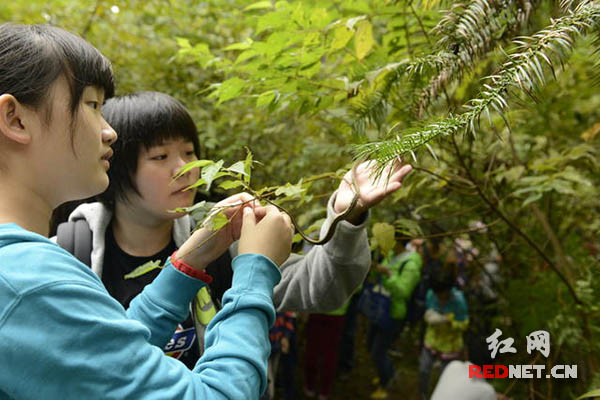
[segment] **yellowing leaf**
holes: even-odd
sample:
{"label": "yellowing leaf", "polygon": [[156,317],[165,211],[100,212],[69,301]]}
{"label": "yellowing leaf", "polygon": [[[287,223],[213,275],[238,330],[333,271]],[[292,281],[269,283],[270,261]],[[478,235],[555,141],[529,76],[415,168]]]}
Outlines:
{"label": "yellowing leaf", "polygon": [[395,247],[395,227],[387,223],[375,223],[372,228],[373,237],[376,239],[378,245],[381,249],[383,254],[386,254],[390,251]]}
{"label": "yellowing leaf", "polygon": [[373,47],[375,43],[373,36],[372,27],[371,23],[367,20],[359,22],[355,37],[355,45],[356,55],[358,60],[362,60],[370,51]]}
{"label": "yellowing leaf", "polygon": [[600,122],[595,124],[583,133],[581,134],[581,138],[585,140],[587,142],[594,140],[594,138],[600,134]]}
{"label": "yellowing leaf", "polygon": [[157,268],[164,268],[161,266],[161,262],[160,260],[156,260],[154,261],[149,261],[142,265],[134,269],[131,273],[127,274],[123,277],[124,280],[131,279],[141,276]]}

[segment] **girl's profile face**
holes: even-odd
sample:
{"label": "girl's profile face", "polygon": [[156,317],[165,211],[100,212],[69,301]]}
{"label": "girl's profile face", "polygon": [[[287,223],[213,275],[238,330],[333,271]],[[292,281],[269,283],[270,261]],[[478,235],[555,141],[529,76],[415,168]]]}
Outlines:
{"label": "girl's profile face", "polygon": [[49,96],[50,120],[46,122],[46,112],[43,107],[37,112],[38,116],[36,126],[40,133],[37,145],[42,164],[46,166],[41,184],[46,189],[52,203],[57,205],[65,201],[79,199],[92,196],[105,190],[108,185],[107,171],[109,166],[108,158],[113,154],[110,145],[118,136],[102,116],[101,107],[104,101],[104,90],[90,85],[85,88],[74,116],[70,109],[70,89],[65,77],[60,77],[51,87]]}
{"label": "girl's profile face", "polygon": [[164,141],[161,145],[153,146],[148,149],[142,147],[138,157],[137,170],[134,181],[140,195],[134,194],[127,195],[130,202],[152,216],[161,219],[173,219],[182,215],[168,212],[170,210],[180,207],[188,207],[192,205],[196,191],[195,189],[184,191],[185,188],[196,182],[199,176],[199,169],[194,169],[172,182],[172,178],[185,164],[197,160],[193,143],[181,138]]}

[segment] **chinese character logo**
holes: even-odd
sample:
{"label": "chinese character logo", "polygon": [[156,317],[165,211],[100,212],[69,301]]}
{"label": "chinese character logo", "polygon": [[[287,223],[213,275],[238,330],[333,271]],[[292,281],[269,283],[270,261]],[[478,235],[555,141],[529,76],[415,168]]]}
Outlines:
{"label": "chinese character logo", "polygon": [[[507,338],[501,341],[498,340],[502,334],[502,332],[500,329],[496,329],[494,333],[486,339],[486,342],[489,343],[488,349],[491,350],[491,356],[494,360],[498,351],[502,354],[505,353],[516,353],[517,351],[513,346],[514,342],[514,338]],[[529,350],[529,343],[528,348]]]}
{"label": "chinese character logo", "polygon": [[539,351],[544,357],[548,358],[550,350],[550,336],[548,331],[539,330],[531,333],[526,337],[527,341],[527,351],[529,355],[534,350]]}

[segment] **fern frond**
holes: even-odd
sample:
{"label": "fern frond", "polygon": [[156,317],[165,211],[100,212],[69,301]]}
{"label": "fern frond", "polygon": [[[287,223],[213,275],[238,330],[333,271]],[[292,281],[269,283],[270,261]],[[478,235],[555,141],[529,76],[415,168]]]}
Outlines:
{"label": "fern frond", "polygon": [[404,74],[408,64],[404,63],[395,63],[384,67],[378,70],[371,72],[373,79],[377,79],[377,76],[382,75],[384,76],[382,80],[372,94],[369,95],[359,101],[352,103],[350,110],[352,123],[350,124],[355,135],[363,136],[368,124],[374,123],[380,130],[386,119],[388,112],[388,98],[393,86],[399,82],[401,76]]}
{"label": "fern frond", "polygon": [[522,28],[529,19],[535,5],[533,1],[508,1],[474,0],[461,12],[455,11],[463,7],[456,7],[448,13],[436,27],[435,31],[443,36],[437,44],[443,47],[452,49],[453,57],[441,68],[436,76],[432,78],[429,84],[418,97],[415,107],[417,116],[421,118],[434,99],[438,98],[440,93],[450,82],[460,80],[465,72],[469,71],[486,54],[495,49],[500,42]]}
{"label": "fern frond", "polygon": [[352,105],[351,110],[353,117],[353,121],[352,128],[354,133],[358,135],[364,135],[366,128],[369,123],[374,123],[379,130],[387,117],[387,105],[385,100],[381,91],[377,91],[372,95],[367,98]]}
{"label": "fern frond", "polygon": [[589,3],[593,1],[594,0],[560,0],[560,6],[561,10],[566,11],[574,8],[577,7],[583,3]]}
{"label": "fern frond", "polygon": [[595,37],[592,43],[594,49],[593,53],[597,61],[594,64],[592,74],[592,85],[596,86],[600,86],[600,30],[595,31]]}
{"label": "fern frond", "polygon": [[[563,67],[572,49],[576,37],[584,34],[591,29],[598,29],[600,22],[600,4],[596,2],[581,3],[566,15],[553,21],[549,27],[532,36],[515,40],[519,51],[509,55],[500,72],[488,77],[479,96],[465,105],[467,111],[457,116],[451,115],[444,119],[429,124],[417,130],[410,130],[401,135],[392,127],[390,135],[395,135],[394,139],[354,146],[356,158],[367,158],[377,160],[381,169],[390,161],[398,157],[412,152],[440,136],[452,135],[462,130],[474,133],[481,114],[496,111],[502,116],[508,105],[507,98],[511,90],[528,93],[545,84],[544,74],[548,68],[554,73],[557,62]],[[547,63],[547,68],[542,67]]]}

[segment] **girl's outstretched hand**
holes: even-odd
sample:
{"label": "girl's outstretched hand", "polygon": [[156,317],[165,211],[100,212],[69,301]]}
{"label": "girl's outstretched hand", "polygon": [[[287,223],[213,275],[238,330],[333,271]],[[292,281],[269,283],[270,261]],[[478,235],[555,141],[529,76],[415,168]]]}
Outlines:
{"label": "girl's outstretched hand", "polygon": [[238,252],[240,255],[250,253],[261,254],[267,257],[278,266],[285,262],[290,255],[293,232],[291,221],[288,215],[279,211],[275,206],[268,206],[264,208],[266,213],[258,223],[253,208],[245,207],[243,211],[243,224],[241,230],[241,236],[239,242]]}
{"label": "girl's outstretched hand", "polygon": [[360,196],[356,205],[352,211],[345,219],[352,223],[357,225],[360,220],[360,216],[370,208],[376,205],[388,195],[396,191],[401,187],[401,183],[405,176],[412,170],[412,166],[403,164],[400,161],[396,160],[386,166],[380,176],[375,175],[377,164],[373,161],[367,161],[360,164],[345,174],[344,178],[340,184],[334,206],[334,211],[339,214],[344,211],[349,207],[356,192],[354,185],[358,186]]}

